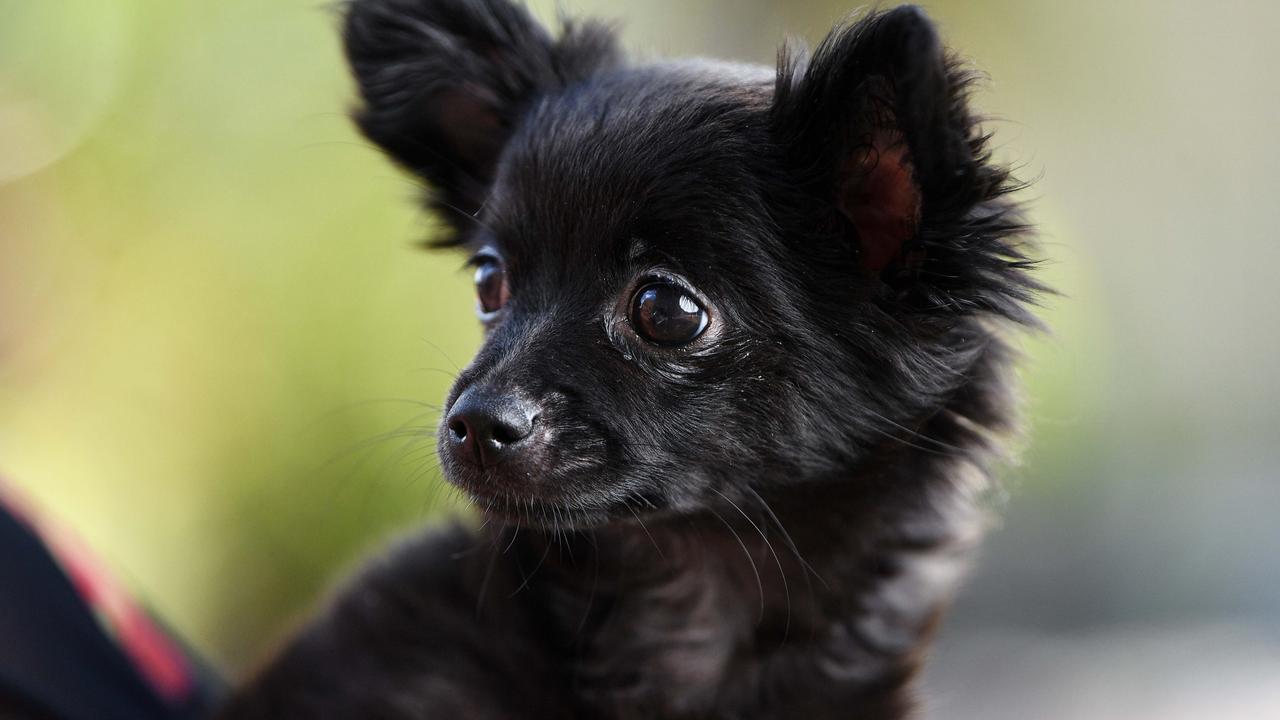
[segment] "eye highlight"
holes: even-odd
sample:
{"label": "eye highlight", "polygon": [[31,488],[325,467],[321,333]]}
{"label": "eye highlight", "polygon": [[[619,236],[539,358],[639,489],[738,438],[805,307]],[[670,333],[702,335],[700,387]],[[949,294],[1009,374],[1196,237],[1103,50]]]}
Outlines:
{"label": "eye highlight", "polygon": [[511,297],[505,267],[499,258],[488,255],[477,255],[471,262],[475,267],[474,280],[477,296],[477,312],[483,319],[502,309]]}
{"label": "eye highlight", "polygon": [[630,311],[631,325],[642,338],[657,345],[666,346],[683,345],[696,339],[706,328],[709,322],[707,310],[687,291],[673,282],[657,281],[644,286],[637,291],[632,300]]}

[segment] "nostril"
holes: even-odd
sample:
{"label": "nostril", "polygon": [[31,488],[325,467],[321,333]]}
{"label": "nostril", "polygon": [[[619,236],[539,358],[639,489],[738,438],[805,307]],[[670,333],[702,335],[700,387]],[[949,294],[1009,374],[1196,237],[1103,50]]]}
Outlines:
{"label": "nostril", "polygon": [[529,433],[528,429],[523,429],[514,425],[503,422],[498,422],[493,429],[493,439],[502,444],[511,444],[519,441],[527,437]]}
{"label": "nostril", "polygon": [[531,435],[536,414],[528,405],[512,398],[508,398],[493,408],[492,422],[490,437],[499,444],[506,446],[515,445]]}
{"label": "nostril", "polygon": [[454,439],[458,441],[462,441],[466,439],[468,434],[468,429],[466,424],[461,418],[456,418],[448,421],[448,428]]}

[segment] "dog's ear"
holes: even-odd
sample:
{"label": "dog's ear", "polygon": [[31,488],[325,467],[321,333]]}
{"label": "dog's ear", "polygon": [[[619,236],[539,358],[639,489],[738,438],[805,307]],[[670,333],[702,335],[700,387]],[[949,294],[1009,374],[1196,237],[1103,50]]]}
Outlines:
{"label": "dog's ear", "polygon": [[970,140],[971,120],[964,105],[964,78],[951,66],[931,21],[916,7],[904,6],[834,29],[809,59],[783,50],[773,108],[774,132],[809,190],[832,210],[826,223],[835,225],[857,250],[859,264],[870,274],[881,275],[920,265],[927,250],[920,240],[923,227],[981,195],[978,178],[981,163]]}
{"label": "dog's ear", "polygon": [[440,196],[436,203],[457,226],[465,222],[456,213],[472,214],[483,200],[498,156],[522,114],[537,96],[616,64],[620,58],[611,30],[597,23],[566,24],[560,37],[555,39],[523,7],[509,0],[351,0],[346,10],[343,37],[348,58],[363,100],[354,117],[362,132],[405,168],[429,181]]}

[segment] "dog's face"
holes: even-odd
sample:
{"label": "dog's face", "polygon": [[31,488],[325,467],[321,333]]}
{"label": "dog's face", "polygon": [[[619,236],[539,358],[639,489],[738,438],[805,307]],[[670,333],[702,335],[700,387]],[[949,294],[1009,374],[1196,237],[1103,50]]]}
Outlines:
{"label": "dog's face", "polygon": [[799,347],[819,331],[805,279],[768,211],[764,177],[777,172],[775,158],[761,157],[771,76],[745,76],[705,67],[655,69],[588,81],[541,99],[516,130],[497,163],[486,202],[461,236],[476,265],[478,309],[488,331],[484,345],[452,389],[439,445],[448,475],[491,509],[523,510],[573,523],[670,508],[693,508],[743,475],[744,468],[765,468],[780,477],[797,472],[798,450],[811,443],[800,424],[816,408],[796,401],[798,392],[818,397]]}
{"label": "dog's face", "polygon": [[[701,62],[633,67],[623,65],[606,30],[592,24],[568,29],[555,41],[520,8],[502,0],[356,0],[349,9],[345,42],[366,103],[357,118],[366,134],[433,187],[435,204],[455,227],[451,242],[470,252],[485,343],[449,394],[438,442],[446,475],[490,512],[518,522],[574,527],[658,512],[689,512],[721,500],[738,501],[806,482],[845,481],[878,450],[938,408],[985,345],[973,317],[1007,312],[1026,288],[998,274],[1016,254],[975,222],[975,210],[1005,178],[986,168],[962,99],[962,78],[949,66],[925,17],[903,8],[833,32],[811,61],[786,60],[778,71]],[[951,237],[961,224],[972,233],[961,245]]]}

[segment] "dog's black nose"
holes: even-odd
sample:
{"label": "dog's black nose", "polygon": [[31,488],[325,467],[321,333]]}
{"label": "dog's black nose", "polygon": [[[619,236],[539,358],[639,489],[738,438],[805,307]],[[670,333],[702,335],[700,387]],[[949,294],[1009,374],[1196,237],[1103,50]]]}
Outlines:
{"label": "dog's black nose", "polygon": [[502,462],[518,454],[532,433],[538,416],[536,407],[513,395],[496,393],[483,388],[472,387],[463,392],[454,403],[446,422],[449,442],[456,457],[463,461],[488,467]]}

